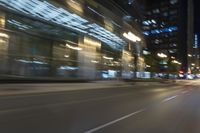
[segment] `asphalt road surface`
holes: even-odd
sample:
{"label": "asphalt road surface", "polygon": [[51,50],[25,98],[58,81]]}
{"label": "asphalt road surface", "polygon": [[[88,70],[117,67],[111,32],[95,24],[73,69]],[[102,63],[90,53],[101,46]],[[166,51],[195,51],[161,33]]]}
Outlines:
{"label": "asphalt road surface", "polygon": [[59,92],[35,94],[10,95],[0,96],[0,133],[94,133],[170,133],[200,133],[200,84],[198,79],[194,81],[186,81],[192,83],[185,85],[176,85],[156,86],[137,87],[133,85],[133,87],[127,87],[89,90]]}

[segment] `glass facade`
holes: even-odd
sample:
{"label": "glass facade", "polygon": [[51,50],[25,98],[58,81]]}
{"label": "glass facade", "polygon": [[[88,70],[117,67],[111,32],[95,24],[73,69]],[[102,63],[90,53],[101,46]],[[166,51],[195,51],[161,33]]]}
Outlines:
{"label": "glass facade", "polygon": [[[86,79],[90,80],[106,78],[123,78],[124,73],[134,73],[136,67],[140,67],[138,70],[142,71],[143,69],[141,62],[142,55],[140,55],[141,48],[138,50],[134,50],[133,47],[142,47],[142,42],[133,43],[121,36],[128,29],[122,20],[107,10],[103,10],[104,7],[93,1],[88,1],[62,0],[58,2],[51,0],[36,0],[33,2],[32,0],[22,1],[18,0],[14,1],[8,0],[0,0],[0,63],[0,77],[14,77],[50,79]],[[134,58],[136,54],[139,58]],[[131,44],[133,48],[129,48]],[[120,20],[116,22],[113,20]],[[135,59],[141,59],[136,61]]]}

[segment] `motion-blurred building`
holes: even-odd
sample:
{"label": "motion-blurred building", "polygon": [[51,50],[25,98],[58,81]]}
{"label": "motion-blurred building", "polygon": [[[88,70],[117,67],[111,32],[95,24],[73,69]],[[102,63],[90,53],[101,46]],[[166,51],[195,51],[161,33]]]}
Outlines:
{"label": "motion-blurred building", "polygon": [[123,11],[114,5],[112,2],[104,1],[105,3],[101,1],[97,2],[93,0],[27,0],[0,0],[0,78],[10,78],[49,79],[65,79],[92,79],[90,80],[106,78],[133,78],[136,71],[144,71],[144,60],[142,56],[142,50],[144,46],[144,41],[142,32],[125,21],[122,16],[126,16]]}

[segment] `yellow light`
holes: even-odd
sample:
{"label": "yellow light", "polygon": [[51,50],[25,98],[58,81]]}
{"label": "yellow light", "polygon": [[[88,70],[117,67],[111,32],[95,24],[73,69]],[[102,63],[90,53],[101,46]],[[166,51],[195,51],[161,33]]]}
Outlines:
{"label": "yellow light", "polygon": [[81,13],[83,13],[83,9],[81,4],[74,0],[69,0],[71,1],[67,1],[68,5],[72,8],[76,10]]}
{"label": "yellow light", "polygon": [[69,58],[69,55],[64,55],[65,58]]}
{"label": "yellow light", "polygon": [[0,27],[3,27],[4,29],[5,25],[5,18],[1,18],[0,16]]}
{"label": "yellow light", "polygon": [[96,41],[93,39],[86,37],[84,39],[84,43],[97,47],[100,47],[101,45],[101,43],[97,41]]}
{"label": "yellow light", "polygon": [[0,38],[0,43],[6,43],[6,41],[5,41],[1,39]]}
{"label": "yellow light", "polygon": [[10,36],[4,33],[0,33],[0,37],[6,38],[10,38],[8,37]]}
{"label": "yellow light", "polygon": [[181,65],[181,63],[179,61],[175,60],[173,60],[172,63],[176,64]]}
{"label": "yellow light", "polygon": [[66,44],[66,48],[67,47],[74,50],[78,50],[79,51],[83,49],[79,47],[75,47],[68,44]]}

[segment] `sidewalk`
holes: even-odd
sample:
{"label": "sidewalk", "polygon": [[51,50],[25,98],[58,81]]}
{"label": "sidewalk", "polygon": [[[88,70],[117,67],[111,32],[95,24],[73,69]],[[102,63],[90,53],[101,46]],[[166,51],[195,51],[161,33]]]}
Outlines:
{"label": "sidewalk", "polygon": [[116,81],[98,81],[87,83],[40,83],[34,84],[36,83],[22,84],[0,84],[0,96],[9,95],[29,94],[45,93],[54,92],[70,91],[81,90],[99,89],[110,88],[131,87],[137,86],[137,88],[140,87],[159,86],[165,86],[170,84],[174,84],[176,83],[163,84],[165,83],[155,82],[126,82],[118,80],[114,80]]}

